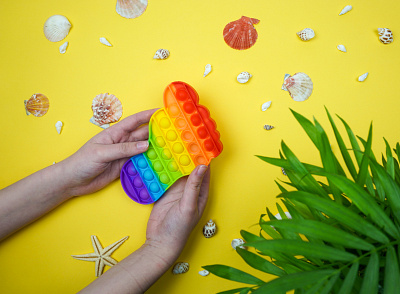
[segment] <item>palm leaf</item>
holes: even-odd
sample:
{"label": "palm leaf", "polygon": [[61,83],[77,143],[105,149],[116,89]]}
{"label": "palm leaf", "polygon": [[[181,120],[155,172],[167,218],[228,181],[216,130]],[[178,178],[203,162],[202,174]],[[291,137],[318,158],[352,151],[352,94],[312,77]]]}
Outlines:
{"label": "palm leaf", "polygon": [[249,274],[235,268],[223,265],[215,264],[217,265],[213,265],[203,266],[202,268],[217,276],[230,280],[248,284],[259,285],[261,285],[265,283],[265,282]]}
{"label": "palm leaf", "polygon": [[278,276],[282,276],[286,274],[286,272],[272,263],[257,255],[244,249],[238,248],[236,248],[237,253],[242,257],[244,261],[252,267],[258,270],[274,275]]}
{"label": "palm leaf", "polygon": [[399,265],[394,248],[390,245],[387,250],[386,257],[385,275],[384,280],[384,293],[387,294],[386,293],[390,294],[398,292],[400,288],[400,278]]}
{"label": "palm leaf", "polygon": [[379,272],[379,258],[376,252],[372,252],[369,262],[366,268],[360,293],[361,294],[373,294],[377,293],[378,288]]}
{"label": "palm leaf", "polygon": [[[241,293],[243,291],[247,291],[245,290],[249,291],[253,288],[251,287],[241,287],[243,288],[238,288],[226,291],[216,293],[219,294],[230,294]],[[249,292],[245,292],[243,293],[247,293]]]}
{"label": "palm leaf", "polygon": [[392,178],[394,181],[395,177],[394,160],[394,158],[393,158],[390,146],[385,138],[384,139],[386,147],[386,156],[387,160],[386,165],[386,169],[388,173]]}
{"label": "palm leaf", "polygon": [[363,187],[365,183],[367,176],[368,172],[369,158],[371,152],[372,140],[372,123],[371,123],[368,135],[368,137],[364,153],[361,161],[360,168],[357,178],[356,183]]}
{"label": "palm leaf", "polygon": [[351,267],[345,278],[343,283],[340,289],[339,294],[350,294],[354,284],[357,277],[359,267],[359,263],[357,262],[355,262]]}

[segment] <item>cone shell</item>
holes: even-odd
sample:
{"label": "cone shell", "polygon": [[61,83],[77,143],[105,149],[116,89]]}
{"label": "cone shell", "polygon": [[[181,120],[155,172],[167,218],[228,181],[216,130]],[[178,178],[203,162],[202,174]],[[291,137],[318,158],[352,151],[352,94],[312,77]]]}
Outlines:
{"label": "cone shell", "polygon": [[338,44],[337,49],[342,52],[347,52],[347,51],[344,45],[339,45]]}
{"label": "cone shell", "polygon": [[56,129],[58,134],[61,134],[62,129],[63,125],[64,124],[60,121],[57,121],[55,125]]}
{"label": "cone shell", "polygon": [[159,60],[167,59],[169,57],[170,53],[167,49],[158,49],[155,54],[153,58],[154,59],[161,59]]}
{"label": "cone shell", "polygon": [[46,114],[49,108],[49,100],[45,95],[38,93],[32,95],[30,99],[24,101],[27,114],[27,115],[32,114],[37,117],[40,117]]}
{"label": "cone shell", "polygon": [[360,82],[364,82],[367,77],[368,77],[369,73],[367,72],[358,77],[358,81]]}
{"label": "cone shell", "polygon": [[254,24],[258,24],[259,20],[254,18],[250,18],[243,15],[240,19],[229,23],[226,25],[223,31],[223,36],[225,41],[231,48],[239,50],[243,50],[248,49],[254,45],[258,37],[257,31],[254,27]]}
{"label": "cone shell", "polygon": [[101,43],[106,46],[111,47],[112,47],[112,45],[105,37],[102,37],[99,39],[100,43]]}
{"label": "cone shell", "polygon": [[143,14],[147,8],[148,2],[147,0],[117,0],[116,8],[116,12],[121,16],[125,18],[131,19],[136,18]]}
{"label": "cone shell", "polygon": [[384,44],[388,44],[393,42],[393,34],[391,30],[387,28],[378,28],[379,38],[380,41]]}
{"label": "cone shell", "polygon": [[189,269],[189,264],[185,262],[180,262],[176,264],[175,265],[173,268],[172,273],[176,275],[178,274],[182,274],[187,272]]}
{"label": "cone shell", "polygon": [[99,126],[106,125],[110,123],[117,122],[121,118],[123,110],[122,105],[118,98],[111,94],[105,93],[107,94],[100,94],[95,97],[92,102],[92,106],[93,116],[90,121],[95,124]]}
{"label": "cone shell", "polygon": [[315,35],[314,31],[310,28],[306,28],[299,32],[297,32],[297,34],[302,41],[308,41],[313,38],[315,37]]}
{"label": "cone shell", "polygon": [[69,43],[67,42],[69,41],[65,42],[59,47],[59,51],[61,54],[65,54]]}
{"label": "cone shell", "polygon": [[352,10],[352,6],[350,5],[348,5],[344,7],[339,14],[339,16],[344,14]]}
{"label": "cone shell", "polygon": [[71,24],[65,16],[59,15],[54,15],[49,18],[45,22],[43,30],[46,38],[50,41],[53,42],[57,42],[63,40],[68,34],[71,28]]}
{"label": "cone shell", "polygon": [[211,64],[207,64],[205,67],[205,68],[204,72],[203,77],[205,77],[212,71],[212,67]]}
{"label": "cone shell", "polygon": [[313,84],[310,77],[306,74],[301,72],[297,73],[292,76],[287,76],[284,81],[282,88],[290,93],[290,95],[293,99],[295,101],[304,101],[308,99],[311,94],[313,90]]}
{"label": "cone shell", "polygon": [[211,220],[210,219],[204,227],[203,230],[203,235],[207,238],[209,238],[215,235],[216,231],[216,227],[215,223]]}

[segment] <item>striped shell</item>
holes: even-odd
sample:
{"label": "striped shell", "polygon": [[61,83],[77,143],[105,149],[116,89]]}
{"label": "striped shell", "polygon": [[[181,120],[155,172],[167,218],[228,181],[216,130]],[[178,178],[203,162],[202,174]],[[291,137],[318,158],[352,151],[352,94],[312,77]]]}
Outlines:
{"label": "striped shell", "polygon": [[203,234],[206,238],[210,238],[215,235],[216,231],[216,226],[214,222],[210,219],[204,227],[203,230]]}
{"label": "striped shell", "polygon": [[313,90],[313,84],[310,77],[306,74],[301,72],[297,73],[292,76],[289,75],[285,75],[284,84],[283,82],[282,88],[283,90],[287,90],[290,94],[294,101],[304,101],[308,99],[311,94]]}
{"label": "striped shell", "polygon": [[49,18],[45,22],[43,30],[46,38],[50,41],[53,42],[57,42],[63,40],[68,34],[71,28],[71,24],[65,16],[59,15],[54,15]]}
{"label": "striped shell", "polygon": [[38,93],[32,95],[30,99],[24,101],[26,112],[27,115],[32,114],[36,117],[40,117],[46,114],[49,108],[49,100],[45,95]]}
{"label": "striped shell", "polygon": [[110,123],[117,122],[121,118],[123,110],[122,105],[118,98],[111,94],[105,93],[107,94],[100,94],[95,97],[92,102],[92,106],[93,116],[90,120],[94,124],[104,128],[108,128]]}
{"label": "striped shell", "polygon": [[170,53],[167,49],[158,49],[155,54],[153,58],[153,59],[157,59],[162,60],[167,59],[169,57]]}
{"label": "striped shell", "polygon": [[136,18],[143,14],[147,8],[148,2],[147,0],[117,0],[116,8],[116,12],[121,16],[125,18],[131,19]]}
{"label": "striped shell", "polygon": [[259,20],[254,18],[250,18],[243,15],[241,18],[235,21],[228,23],[225,27],[223,31],[223,36],[225,41],[231,48],[239,50],[243,50],[248,49],[254,45],[258,37],[258,33],[254,27],[254,24],[258,24]]}
{"label": "striped shell", "polygon": [[379,38],[380,41],[384,44],[388,44],[393,42],[393,34],[391,30],[387,28],[378,28]]}
{"label": "striped shell", "polygon": [[172,273],[176,275],[178,274],[182,274],[187,272],[189,269],[189,264],[185,262],[180,262],[176,264],[175,265],[173,268]]}

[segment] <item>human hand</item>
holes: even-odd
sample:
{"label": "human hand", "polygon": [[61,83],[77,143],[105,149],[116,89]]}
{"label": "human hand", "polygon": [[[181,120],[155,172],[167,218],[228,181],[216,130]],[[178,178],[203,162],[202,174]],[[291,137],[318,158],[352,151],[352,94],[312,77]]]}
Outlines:
{"label": "human hand", "polygon": [[179,179],[173,186],[171,186],[164,196],[155,203],[153,208],[147,225],[146,244],[156,249],[155,251],[166,261],[171,263],[175,261],[184,247],[191,232],[200,219],[207,203],[210,180],[210,169],[204,165],[200,165],[195,168],[191,174],[187,177]]}
{"label": "human hand", "polygon": [[141,126],[148,123],[152,114],[158,109],[152,109],[135,114],[128,117],[101,132],[92,138],[75,153],[65,160],[59,163],[63,165],[66,175],[64,179],[67,183],[70,196],[77,196],[92,193],[102,188],[118,177],[124,163],[131,157],[135,155],[146,151],[148,147],[148,139],[149,131],[147,125]]}

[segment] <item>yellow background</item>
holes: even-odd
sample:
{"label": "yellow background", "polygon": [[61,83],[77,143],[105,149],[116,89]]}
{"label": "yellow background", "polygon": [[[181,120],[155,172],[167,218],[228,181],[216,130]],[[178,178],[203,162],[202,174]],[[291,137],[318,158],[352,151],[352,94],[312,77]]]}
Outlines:
{"label": "yellow background", "polygon": [[[257,159],[253,155],[277,156],[282,138],[305,162],[319,163],[318,154],[290,112],[289,107],[309,118],[315,115],[332,136],[324,110],[324,105],[347,120],[354,132],[366,138],[369,122],[374,121],[374,149],[377,156],[384,150],[383,135],[393,145],[398,139],[400,120],[398,103],[399,95],[400,41],[396,38],[400,31],[400,2],[371,0],[335,1],[256,1],[230,0],[174,1],[150,0],[146,12],[135,20],[124,19],[115,12],[115,0],[81,1],[0,1],[0,67],[1,102],[0,131],[1,188],[70,155],[102,129],[90,123],[92,99],[99,93],[110,92],[122,101],[125,116],[150,108],[162,107],[162,91],[172,81],[180,80],[191,84],[200,95],[200,102],[209,108],[218,125],[224,147],[222,154],[212,162],[212,180],[209,204],[178,261],[190,262],[190,271],[184,275],[174,276],[168,271],[147,293],[212,293],[242,286],[213,276],[203,277],[198,274],[202,265],[221,263],[240,268],[266,280],[272,277],[250,269],[232,249],[230,240],[239,237],[240,228],[257,232],[256,222],[267,205],[276,214],[275,197],[279,192],[273,180],[284,178],[280,170]],[[93,252],[89,235],[96,234],[105,247],[127,235],[131,237],[112,255],[119,261],[143,244],[146,224],[152,206],[138,205],[125,195],[118,180],[99,192],[71,200],[33,224],[15,234],[0,244],[0,293],[74,293],[95,279],[93,263],[74,260],[70,255]],[[256,27],[259,37],[254,47],[244,51],[236,51],[226,45],[222,36],[223,26],[243,15],[261,20]],[[281,87],[284,73],[306,72],[314,81],[314,91],[307,102],[295,102]],[[47,18],[55,14],[65,15],[73,26],[66,40],[53,44],[45,39],[42,29]],[[23,104],[33,93],[44,93],[50,100],[50,110],[43,118],[26,116]],[[395,42],[387,46],[378,41],[377,27],[388,27],[394,31]],[[212,239],[205,239],[201,233],[202,227],[210,217],[217,223],[218,233]],[[308,42],[302,42],[295,33],[306,27],[314,28],[317,37]],[[155,50],[167,48],[172,53],[166,61],[152,60]],[[246,84],[236,83],[236,76],[243,71],[249,71],[254,77]],[[54,125],[59,119],[65,123],[61,136],[57,134]],[[337,16],[346,4],[353,4],[353,10],[346,15]],[[66,54],[60,55],[58,48],[64,41],[70,41]],[[204,65],[211,63],[214,69],[209,76],[203,78]],[[111,49],[99,43],[99,37],[105,37],[114,45]],[[271,99],[273,105],[265,112],[261,112],[261,104]],[[364,83],[358,83],[357,77],[366,72],[371,73]],[[343,53],[335,48],[339,44],[344,44],[349,52]],[[263,129],[264,124],[273,124],[276,128],[268,132]],[[339,156],[338,147],[333,144],[333,149]]]}

